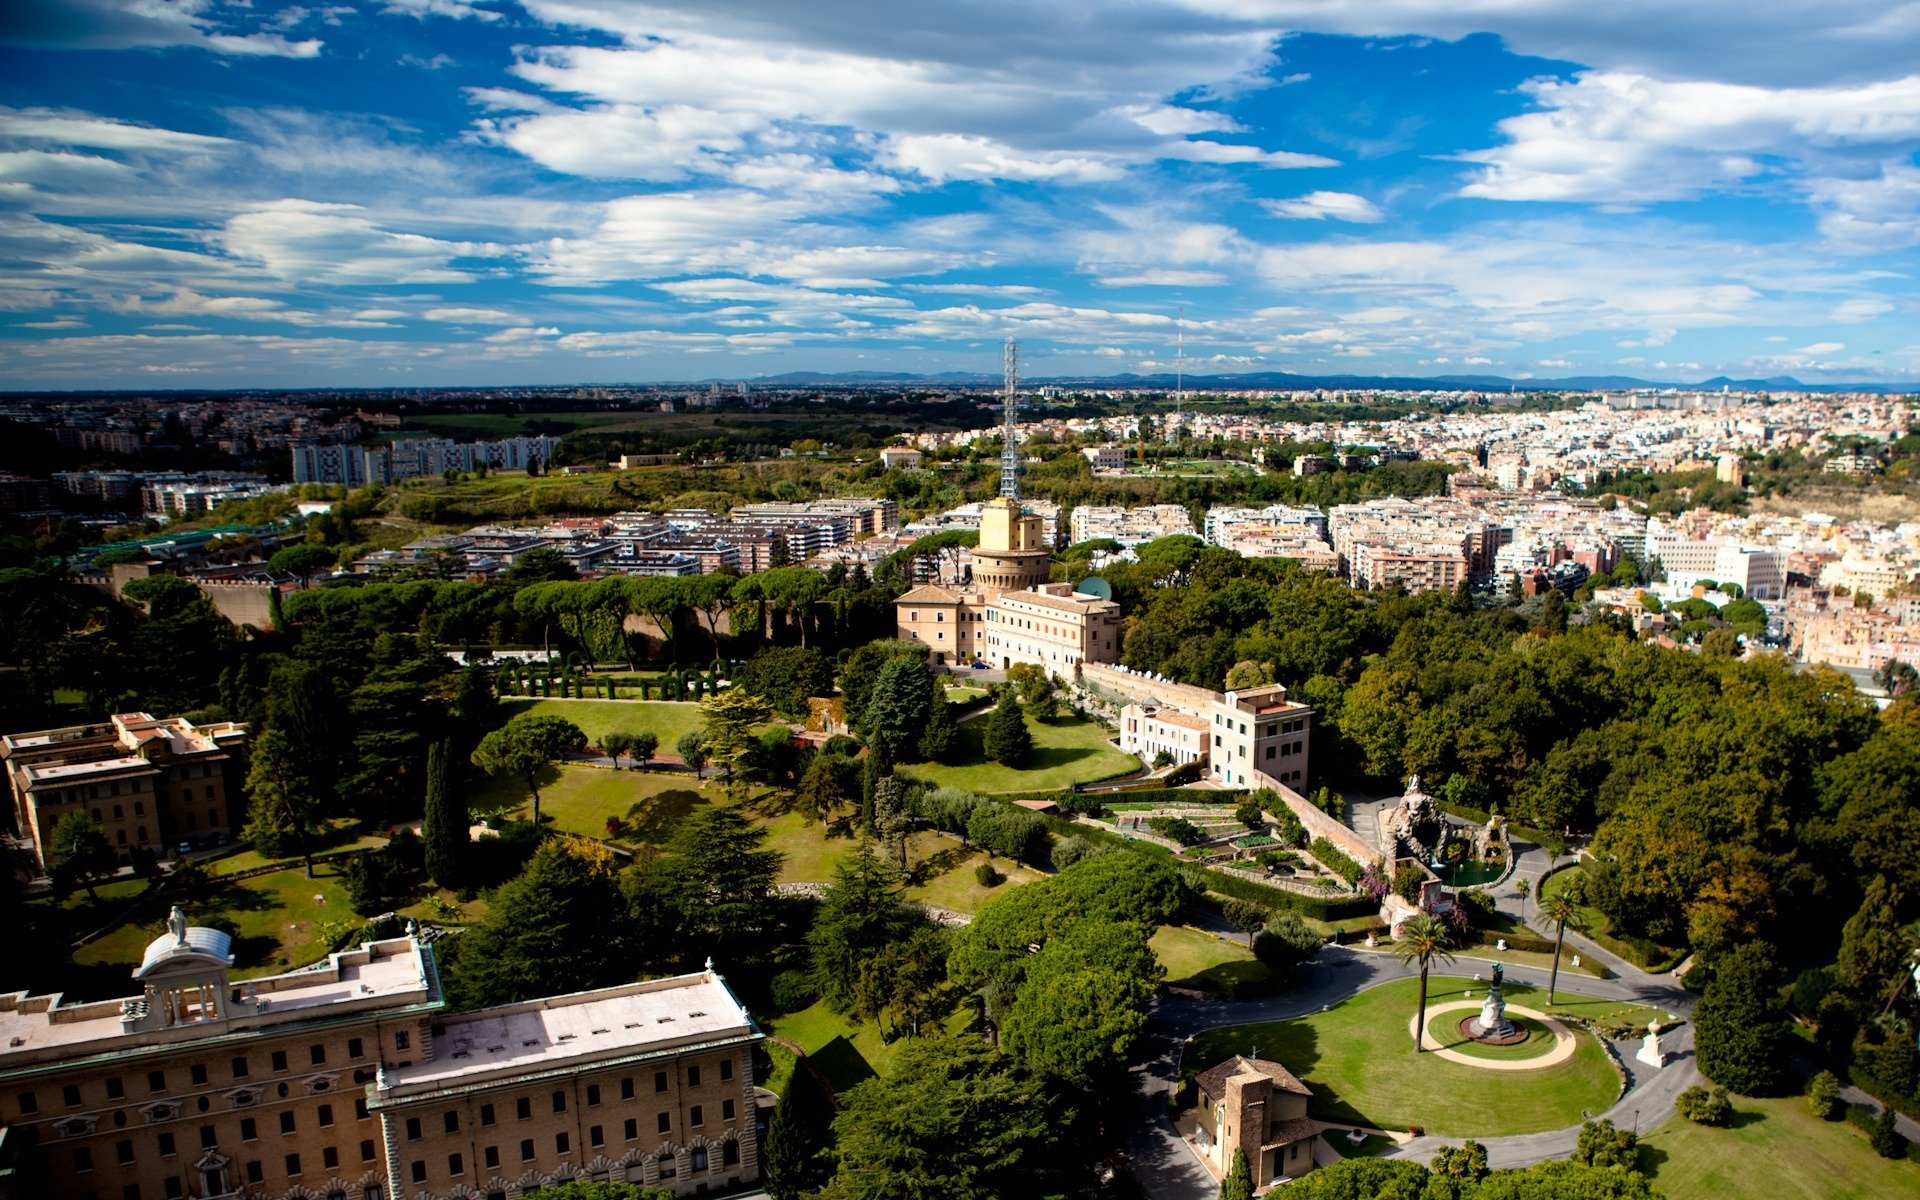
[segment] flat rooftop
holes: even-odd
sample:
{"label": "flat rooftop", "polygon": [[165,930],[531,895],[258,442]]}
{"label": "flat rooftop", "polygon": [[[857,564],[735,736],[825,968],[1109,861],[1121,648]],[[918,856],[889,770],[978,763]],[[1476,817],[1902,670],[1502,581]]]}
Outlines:
{"label": "flat rooftop", "polygon": [[26,766],[21,768],[29,782],[29,786],[126,771],[151,771],[155,769],[144,759],[136,755],[65,764],[38,766]]}
{"label": "flat rooftop", "polygon": [[380,1096],[397,1100],[506,1075],[575,1068],[588,1062],[677,1050],[699,1044],[760,1037],[759,1030],[722,979],[711,971],[538,1000],[448,1017],[436,1037],[434,1060],[383,1072]]}
{"label": "flat rooftop", "polygon": [[63,1007],[59,995],[30,996],[23,992],[0,996],[0,1074],[29,1065],[95,1055],[127,1054],[150,1046],[170,1046],[193,1039],[266,1030],[279,1024],[361,1010],[394,1008],[439,999],[423,947],[410,938],[397,938],[336,953],[311,968],[229,984],[237,996],[230,1018],[161,1029],[123,1030],[121,998]]}

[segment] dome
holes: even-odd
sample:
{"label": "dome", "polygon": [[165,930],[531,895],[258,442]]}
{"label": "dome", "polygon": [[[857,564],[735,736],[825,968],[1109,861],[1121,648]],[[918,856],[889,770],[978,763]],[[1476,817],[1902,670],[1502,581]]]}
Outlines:
{"label": "dome", "polygon": [[227,968],[232,965],[231,936],[220,930],[204,927],[187,927],[181,935],[171,931],[162,934],[151,942],[144,953],[141,965],[134,973],[135,979],[144,978],[161,966],[179,963]]}

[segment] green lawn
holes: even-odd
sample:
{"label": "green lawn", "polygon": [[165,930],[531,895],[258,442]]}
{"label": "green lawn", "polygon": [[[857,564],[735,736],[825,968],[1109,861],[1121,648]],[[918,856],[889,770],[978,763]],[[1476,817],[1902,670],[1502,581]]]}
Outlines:
{"label": "green lawn", "polygon": [[581,728],[591,743],[597,746],[601,737],[613,730],[636,734],[650,729],[659,738],[659,753],[673,754],[676,743],[683,734],[700,730],[702,719],[696,702],[573,700],[513,698],[502,701],[501,709],[508,718],[524,712],[563,717]]}
{"label": "green lawn", "polygon": [[965,913],[977,913],[985,903],[1021,884],[1044,878],[1040,871],[998,857],[991,861],[1003,879],[991,887],[980,884],[975,873],[978,865],[989,860],[985,851],[968,851],[953,839],[929,831],[912,835],[909,847],[910,863],[925,868],[930,877],[923,883],[909,888],[905,894],[910,899]]}
{"label": "green lawn", "polygon": [[897,1041],[891,1045],[883,1045],[877,1025],[870,1023],[855,1027],[829,1009],[824,1002],[817,1002],[807,1009],[779,1017],[768,1024],[769,1031],[798,1043],[835,1092],[843,1091],[872,1076],[886,1073],[904,1042]]}
{"label": "green lawn", "polygon": [[1545,1056],[1553,1049],[1554,1035],[1543,1023],[1530,1018],[1509,1013],[1509,1019],[1529,1036],[1524,1041],[1504,1046],[1482,1044],[1462,1035],[1458,1027],[1461,1020],[1475,1015],[1472,1010],[1460,1009],[1433,1016],[1428,1019],[1428,1031],[1436,1043],[1443,1047],[1472,1057],[1496,1060],[1516,1061]]}
{"label": "green lawn", "polygon": [[1641,1164],[1669,1200],[1713,1200],[1763,1188],[1768,1200],[1895,1200],[1920,1195],[1920,1162],[1882,1159],[1872,1151],[1864,1132],[1845,1121],[1825,1122],[1810,1115],[1802,1098],[1762,1100],[1735,1098],[1735,1116],[1730,1127],[1712,1128],[1673,1118],[1642,1139]]}
{"label": "green lawn", "polygon": [[[322,922],[362,920],[352,910],[337,868],[323,863],[310,880],[299,867],[215,886],[202,897],[182,903],[191,920],[198,923],[220,915],[233,921],[239,933],[235,940],[236,977],[276,973],[317,961],[328,949],[318,930]],[[165,909],[157,907],[143,919],[127,924],[75,952],[77,964],[126,964],[130,970],[139,963],[146,946],[165,931]]]}
{"label": "green lawn", "polygon": [[1171,986],[1210,991],[1241,988],[1258,988],[1272,983],[1271,970],[1258,961],[1245,945],[1227,941],[1203,930],[1187,926],[1162,926],[1154,932],[1150,944],[1166,973],[1167,983]]}
{"label": "green lawn", "polygon": [[[387,838],[377,835],[360,833],[358,823],[350,819],[335,820],[327,832],[315,838],[312,848],[314,854],[331,853],[355,849],[373,849],[385,844]],[[233,875],[275,863],[299,860],[271,859],[253,848],[208,862],[209,871],[216,876]]]}
{"label": "green lawn", "polygon": [[[1401,980],[1365,991],[1325,1012],[1292,1021],[1212,1030],[1198,1035],[1185,1051],[1184,1070],[1196,1074],[1237,1053],[1253,1052],[1285,1064],[1315,1090],[1310,1112],[1317,1117],[1387,1128],[1419,1127],[1442,1136],[1494,1136],[1563,1128],[1611,1106],[1620,1091],[1614,1071],[1596,1040],[1581,1033],[1573,1059],[1536,1072],[1494,1072],[1415,1052],[1408,1028],[1417,1000],[1417,980]],[[1430,980],[1430,1001],[1455,998],[1472,980],[1437,976]]]}
{"label": "green lawn", "polygon": [[1138,760],[1108,745],[1109,730],[1098,722],[1069,716],[1051,724],[1028,720],[1035,749],[1031,764],[1023,769],[1006,768],[985,758],[980,744],[988,718],[982,717],[958,726],[962,765],[920,764],[910,768],[912,775],[938,785],[948,785],[983,794],[1064,788],[1070,784],[1108,778],[1139,767]]}

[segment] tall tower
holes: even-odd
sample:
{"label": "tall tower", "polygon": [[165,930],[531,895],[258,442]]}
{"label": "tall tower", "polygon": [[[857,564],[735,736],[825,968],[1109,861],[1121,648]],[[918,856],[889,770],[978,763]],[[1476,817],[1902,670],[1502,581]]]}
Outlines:
{"label": "tall tower", "polygon": [[1041,517],[1024,511],[1020,498],[1021,466],[1017,442],[1017,349],[1015,339],[1008,337],[1004,350],[1003,443],[999,496],[983,505],[978,544],[972,552],[973,580],[989,600],[1003,592],[1025,590],[1049,580],[1051,551],[1044,541]]}
{"label": "tall tower", "polygon": [[1004,344],[1003,437],[999,496],[1015,501],[1019,499],[1021,466],[1018,451],[1016,426],[1017,406],[1017,342],[1009,335]]}

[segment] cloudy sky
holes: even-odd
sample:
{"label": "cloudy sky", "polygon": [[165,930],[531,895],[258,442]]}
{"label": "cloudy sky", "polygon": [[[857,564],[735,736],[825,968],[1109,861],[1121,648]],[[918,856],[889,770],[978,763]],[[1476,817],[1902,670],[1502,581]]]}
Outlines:
{"label": "cloudy sky", "polygon": [[1066,0],[407,0],[294,7],[258,0],[9,0],[0,13],[0,387],[380,385],[740,378],[789,370],[997,370],[1000,338],[1017,335],[1033,373],[1103,373],[1170,366],[1181,312],[1192,369],[1540,376],[1619,372],[1670,380],[1791,373],[1806,380],[1920,379],[1920,4],[1912,0]]}

